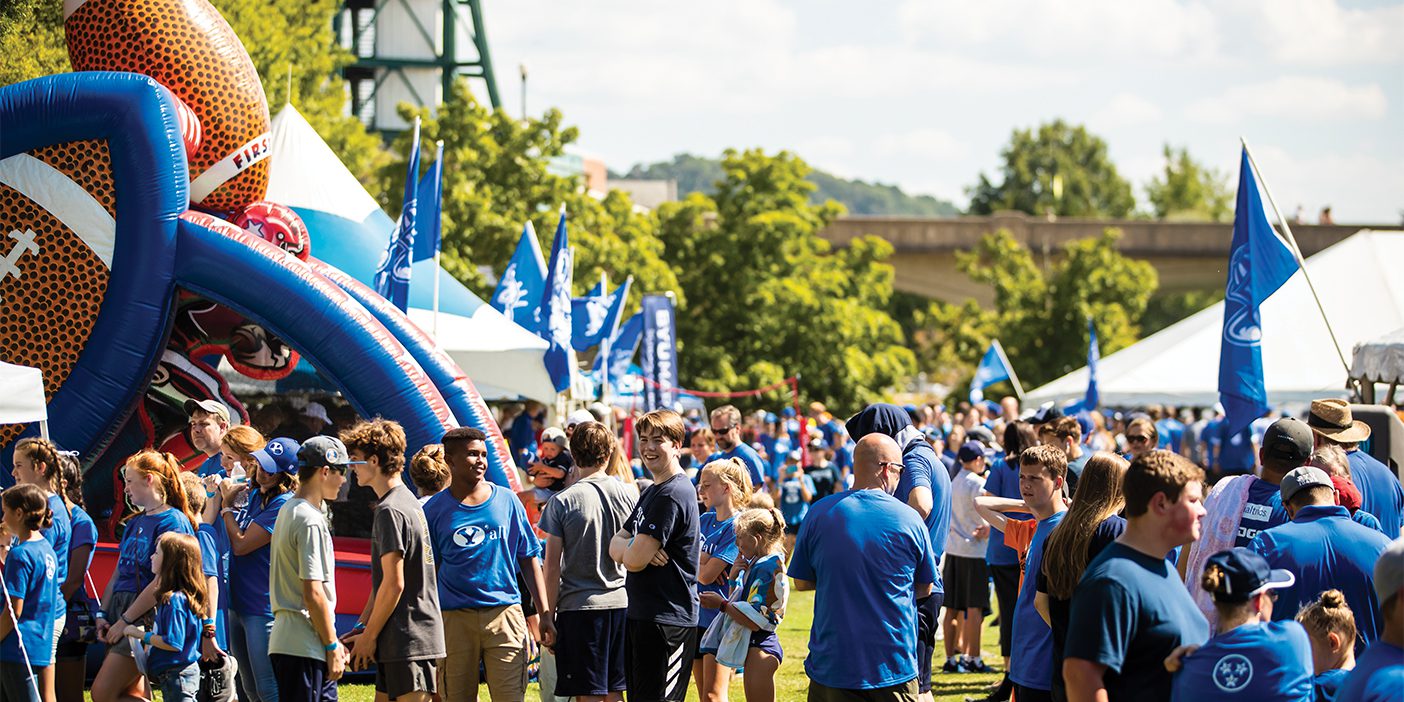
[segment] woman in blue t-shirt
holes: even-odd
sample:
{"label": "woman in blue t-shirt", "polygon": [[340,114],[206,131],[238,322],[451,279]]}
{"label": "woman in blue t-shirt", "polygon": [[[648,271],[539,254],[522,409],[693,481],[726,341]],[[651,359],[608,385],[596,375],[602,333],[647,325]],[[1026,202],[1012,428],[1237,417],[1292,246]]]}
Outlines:
{"label": "woman in blue t-shirt", "polygon": [[21,484],[3,492],[3,524],[15,540],[4,560],[3,582],[6,595],[3,612],[0,616],[0,699],[39,702],[42,685],[41,678],[46,671],[52,672],[52,648],[55,635],[52,622],[59,607],[58,585],[55,575],[58,560],[52,547],[41,531],[52,524],[52,512],[42,491],[34,485]]}
{"label": "woman in blue t-shirt", "polygon": [[[1212,595],[1219,618],[1219,632],[1195,651],[1192,646],[1178,651],[1165,662],[1168,669],[1180,668],[1173,680],[1173,701],[1211,702],[1217,700],[1270,700],[1310,702],[1313,698],[1311,646],[1305,629],[1295,621],[1271,621],[1277,589],[1292,586],[1296,578],[1288,571],[1271,569],[1265,559],[1248,549],[1235,548],[1212,555],[1203,571],[1202,586]],[[1182,661],[1175,660],[1180,653],[1187,653]]]}
{"label": "woman in blue t-shirt", "polygon": [[164,702],[196,702],[200,686],[199,650],[207,599],[200,546],[194,536],[168,532],[158,538],[158,547],[152,556],[152,567],[160,574],[152,629],[147,630],[137,625],[126,625],[124,634],[146,648],[148,673],[154,687],[161,690]]}
{"label": "woman in blue t-shirt", "polygon": [[223,438],[223,450],[233,453],[249,472],[250,483],[242,484],[226,481],[217,492],[222,522],[228,537],[231,556],[229,565],[230,601],[228,636],[231,652],[238,663],[238,677],[246,698],[253,702],[277,702],[278,692],[268,648],[273,622],[269,593],[270,545],[277,515],[297,487],[295,456],[301,445],[291,439],[276,438],[265,444],[257,431],[247,427],[234,427]]}
{"label": "woman in blue t-shirt", "polygon": [[[72,534],[71,520],[62,498],[58,494],[61,490],[61,472],[62,460],[57,448],[51,441],[41,438],[27,438],[18,442],[14,451],[12,475],[18,483],[33,485],[40,489],[53,515],[50,525],[42,530],[43,536],[50,544],[58,559],[57,580],[60,584],[67,579],[68,555]],[[51,656],[56,652],[58,637],[65,627],[66,607],[57,609],[55,614],[53,643],[55,650],[50,652]],[[47,699],[54,695],[54,669],[50,667],[44,672],[42,689]]]}
{"label": "woman in blue t-shirt", "polygon": [[[92,586],[88,573],[97,539],[97,529],[94,521],[84,508],[82,471],[75,452],[60,452],[61,466],[61,494],[72,524],[72,536],[69,544],[67,577],[60,585],[60,593],[67,609],[77,606],[80,612],[93,613],[98,607],[95,598],[98,593]],[[91,633],[91,618],[74,614],[61,635],[55,659],[55,675],[57,699],[66,702],[83,699],[88,645],[78,628],[86,625]]]}
{"label": "woman in blue t-shirt", "polygon": [[1315,601],[1302,608],[1295,618],[1306,630],[1310,640],[1315,677],[1313,682],[1317,702],[1331,702],[1335,699],[1338,688],[1356,664],[1354,646],[1358,635],[1353,612],[1348,605],[1342,592],[1334,588],[1321,593]]}
{"label": "woman in blue t-shirt", "polygon": [[159,538],[168,531],[194,536],[196,519],[190,512],[184,489],[179,476],[182,468],[174,455],[145,449],[130,457],[121,470],[126,498],[137,510],[122,526],[118,563],[103,596],[105,618],[98,620],[98,635],[110,646],[91,689],[94,702],[116,702],[123,698],[144,696],[145,684],[132,656],[132,649],[123,636],[125,627],[138,622],[149,623],[155,600],[157,585],[151,563]]}
{"label": "woman in blue t-shirt", "polygon": [[[697,572],[698,594],[714,593],[726,599],[730,592],[729,570],[738,558],[738,550],[733,522],[735,514],[748,504],[753,490],[747,466],[737,457],[712,461],[704,466],[698,477],[698,493],[702,503],[711,509],[699,517],[699,563]],[[727,700],[731,669],[717,663],[715,649],[705,650],[699,646],[693,665],[693,677],[703,702]],[[719,613],[716,608],[699,607],[698,641]]]}

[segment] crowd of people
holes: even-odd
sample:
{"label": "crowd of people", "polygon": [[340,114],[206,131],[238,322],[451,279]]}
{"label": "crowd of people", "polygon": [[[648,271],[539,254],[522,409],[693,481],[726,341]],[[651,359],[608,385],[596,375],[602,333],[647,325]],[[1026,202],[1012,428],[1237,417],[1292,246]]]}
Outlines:
{"label": "crowd of people", "polygon": [[[79,459],[42,439],[24,439],[14,450],[14,486],[3,493],[5,613],[0,613],[0,698],[49,702],[83,699],[83,659],[91,645],[107,648],[90,694],[96,702],[144,699],[156,688],[165,700],[332,701],[345,671],[373,671],[378,699],[415,701],[476,699],[483,684],[492,700],[523,700],[534,673],[542,700],[682,700],[694,684],[702,701],[726,700],[738,674],[747,700],[776,700],[775,676],[786,654],[777,633],[794,591],[813,591],[813,620],[804,662],[810,700],[930,700],[937,676],[1003,672],[985,700],[1398,700],[1404,693],[1404,493],[1396,475],[1360,448],[1370,432],[1341,400],[1314,401],[1304,419],[1271,416],[1237,432],[1219,415],[1182,423],[1172,408],[1065,416],[1052,406],[1022,413],[1015,399],[958,408],[872,404],[843,421],[815,402],[806,412],[744,413],[730,404],[684,416],[666,409],[620,417],[602,406],[578,410],[551,427],[538,407],[509,407],[501,422],[524,474],[518,493],[487,480],[488,436],[473,428],[456,428],[410,457],[402,428],[385,418],[332,424],[321,406],[289,424],[297,438],[234,425],[220,402],[188,402],[190,444],[209,458],[189,472],[171,454],[141,450],[121,468],[130,513],[121,526],[117,567],[100,595],[88,575],[99,530],[84,509]],[[370,592],[353,628],[337,632],[334,531],[354,519],[328,509],[354,489],[368,491]],[[984,660],[982,636],[997,606],[1000,661]]]}

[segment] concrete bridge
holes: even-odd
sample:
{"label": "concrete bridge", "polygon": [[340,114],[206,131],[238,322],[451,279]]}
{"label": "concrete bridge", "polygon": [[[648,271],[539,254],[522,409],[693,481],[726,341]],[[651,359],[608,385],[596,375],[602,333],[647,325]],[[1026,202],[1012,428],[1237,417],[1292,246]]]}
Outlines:
{"label": "concrete bridge", "polygon": [[[1114,227],[1122,231],[1119,247],[1124,254],[1149,261],[1158,271],[1161,291],[1173,292],[1222,289],[1226,278],[1225,267],[1232,238],[1232,223],[1213,223],[1059,218],[1052,220],[1009,211],[993,215],[950,218],[920,218],[865,216],[843,217],[821,231],[821,235],[837,248],[862,235],[877,235],[894,245],[895,287],[899,290],[949,302],[959,302],[972,297],[987,307],[993,304],[993,290],[973,282],[956,268],[955,252],[971,249],[983,235],[1002,228],[1028,247],[1045,268],[1055,260],[1069,241],[1100,235],[1105,228]],[[1363,229],[1398,229],[1399,225],[1295,225],[1292,229],[1304,256],[1309,256]]]}

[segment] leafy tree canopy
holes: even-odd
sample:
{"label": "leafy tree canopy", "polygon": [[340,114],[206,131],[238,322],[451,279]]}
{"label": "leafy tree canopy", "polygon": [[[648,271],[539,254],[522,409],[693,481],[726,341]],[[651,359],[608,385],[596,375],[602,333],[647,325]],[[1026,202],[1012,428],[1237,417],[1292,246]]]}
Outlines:
{"label": "leafy tree canopy", "polygon": [[659,211],[659,234],[689,305],[679,317],[679,338],[687,344],[681,358],[683,383],[708,391],[761,386],[799,372],[804,394],[839,407],[854,407],[875,400],[915,370],[914,355],[905,346],[901,328],[886,312],[892,293],[891,246],[880,239],[867,236],[836,252],[816,232],[843,211],[838,203],[811,204],[814,185],[805,179],[810,170],[802,160],[786,152],[770,155],[759,150],[727,151],[722,161],[724,172],[713,197],[695,192],[680,202],[664,204]]}
{"label": "leafy tree canopy", "polygon": [[1133,211],[1135,201],[1130,184],[1120,176],[1110,159],[1106,143],[1082,126],[1058,120],[1038,126],[1037,130],[1016,129],[1003,152],[1002,182],[996,186],[982,173],[976,185],[970,188],[970,214],[985,215],[1001,210],[1014,210],[1036,215],[1054,214],[1059,216],[1125,218]]}
{"label": "leafy tree canopy", "polygon": [[1232,214],[1235,193],[1229,188],[1227,176],[1215,169],[1207,168],[1191,158],[1185,148],[1175,149],[1166,143],[1163,148],[1165,162],[1163,170],[1146,184],[1146,192],[1156,218],[1163,220],[1220,222],[1229,220]]}

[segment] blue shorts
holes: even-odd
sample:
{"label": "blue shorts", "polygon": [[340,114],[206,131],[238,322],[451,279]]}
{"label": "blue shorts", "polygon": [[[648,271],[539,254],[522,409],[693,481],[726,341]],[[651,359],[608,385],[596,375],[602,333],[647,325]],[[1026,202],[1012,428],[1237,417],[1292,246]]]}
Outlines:
{"label": "blue shorts", "polygon": [[784,657],[784,653],[779,639],[776,633],[772,631],[759,630],[751,633],[749,646],[759,650],[772,656],[783,663]]}
{"label": "blue shorts", "polygon": [[624,638],[626,626],[626,608],[601,610],[562,611],[555,614],[557,641],[555,649],[557,676],[554,694],[558,697],[600,696],[626,689],[624,650]]}

